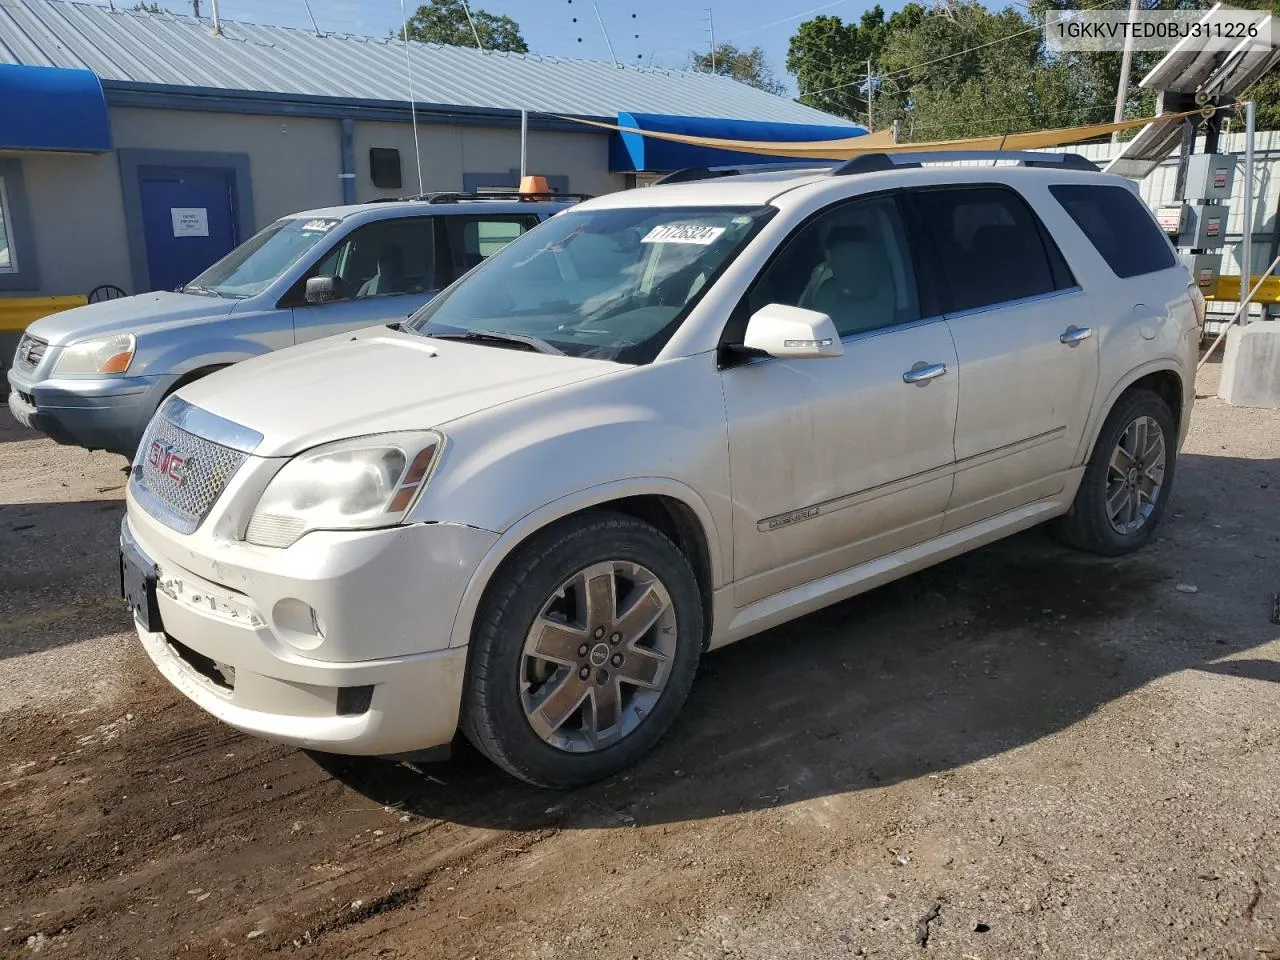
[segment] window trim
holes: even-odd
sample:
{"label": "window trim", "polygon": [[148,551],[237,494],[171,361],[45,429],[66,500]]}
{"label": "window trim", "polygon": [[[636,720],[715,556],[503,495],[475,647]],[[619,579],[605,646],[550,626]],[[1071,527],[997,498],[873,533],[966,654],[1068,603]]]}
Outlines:
{"label": "window trim", "polygon": [[[1064,255],[1033,204],[1023,193],[1007,183],[996,181],[930,184],[906,190],[905,204],[910,210],[909,230],[917,234],[922,245],[927,247],[932,260],[929,265],[934,282],[931,293],[937,293],[930,306],[947,319],[958,318],[1065,294],[1080,292],[1082,288]],[[1023,206],[1035,225],[1051,280],[1055,285],[1062,279],[1071,281],[1068,286],[1023,297],[1003,300],[955,311],[945,311],[945,305],[953,300],[953,293],[934,231],[926,226],[927,220],[914,198],[918,195],[943,191],[964,191],[977,189],[993,189],[1010,194]],[[1067,277],[1059,278],[1059,266],[1065,268]],[[1049,245],[1057,254],[1057,266]]]}
{"label": "window trim", "polygon": [[717,351],[717,366],[721,370],[753,363],[779,359],[772,357],[753,357],[731,350],[743,344],[726,339],[729,328],[743,311],[749,311],[749,298],[758,283],[772,268],[790,243],[804,230],[820,218],[857,203],[882,199],[892,200],[897,208],[911,265],[917,306],[921,314],[919,318],[840,335],[841,344],[879,334],[907,329],[943,319],[931,290],[921,283],[921,255],[911,220],[913,213],[902,198],[914,188],[895,187],[841,198],[811,213],[797,224],[773,249],[729,314],[719,336]]}
{"label": "window trim", "polygon": [[11,267],[0,272],[0,292],[19,291],[37,291],[42,287],[36,249],[34,225],[29,209],[21,157],[0,157],[0,191],[4,204],[5,227],[11,258]]}

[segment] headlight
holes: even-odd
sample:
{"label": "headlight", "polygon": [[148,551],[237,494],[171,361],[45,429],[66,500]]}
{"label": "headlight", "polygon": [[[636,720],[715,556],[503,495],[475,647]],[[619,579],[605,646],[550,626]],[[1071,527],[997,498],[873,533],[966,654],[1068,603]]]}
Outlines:
{"label": "headlight", "polygon": [[247,529],[246,541],[260,546],[287,547],[309,531],[321,529],[342,530],[376,528],[396,524],[404,518],[423,489],[443,444],[443,438],[434,431],[377,435],[327,444],[299,455],[288,462],[269,483],[256,506]]}
{"label": "headlight", "polygon": [[130,334],[88,339],[63,348],[55,365],[54,374],[121,374],[127,371],[135,352],[136,338]]}

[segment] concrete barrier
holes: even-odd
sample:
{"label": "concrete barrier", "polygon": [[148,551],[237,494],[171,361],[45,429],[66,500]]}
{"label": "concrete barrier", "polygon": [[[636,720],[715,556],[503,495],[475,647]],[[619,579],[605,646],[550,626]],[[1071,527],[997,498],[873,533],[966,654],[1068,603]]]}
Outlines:
{"label": "concrete barrier", "polygon": [[1235,405],[1280,409],[1280,320],[1253,321],[1245,326],[1233,326],[1227,333],[1218,392],[1220,399]]}

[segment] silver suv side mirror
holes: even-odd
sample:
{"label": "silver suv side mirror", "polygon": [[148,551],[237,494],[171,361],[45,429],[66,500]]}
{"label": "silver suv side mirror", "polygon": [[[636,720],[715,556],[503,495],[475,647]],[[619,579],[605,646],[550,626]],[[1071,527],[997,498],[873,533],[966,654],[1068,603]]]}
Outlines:
{"label": "silver suv side mirror", "polygon": [[321,304],[343,299],[345,295],[342,290],[342,283],[339,278],[331,276],[317,276],[308,279],[305,288],[305,301],[310,304]]}
{"label": "silver suv side mirror", "polygon": [[829,316],[820,312],[779,304],[768,304],[750,317],[744,337],[744,346],[778,358],[791,359],[810,359],[840,357],[844,352],[839,334]]}

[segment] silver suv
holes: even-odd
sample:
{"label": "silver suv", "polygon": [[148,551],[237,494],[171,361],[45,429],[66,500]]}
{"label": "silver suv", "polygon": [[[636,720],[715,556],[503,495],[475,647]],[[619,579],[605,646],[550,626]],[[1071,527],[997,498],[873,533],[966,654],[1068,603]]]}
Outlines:
{"label": "silver suv", "polygon": [[829,171],[764,173],[627,191],[579,205],[513,242],[394,330],[383,326],[257,358],[179,390],[155,416],[133,468],[122,540],[124,584],[143,645],[161,672],[198,705],[242,731],[334,753],[403,755],[448,745],[459,729],[505,770],[535,783],[567,787],[610,774],[641,756],[675,722],[704,653],[1045,520],[1070,543],[1108,555],[1135,550],[1151,536],[1168,504],[1179,446],[1188,428],[1204,301],[1131,183],[1036,154],[1017,166],[904,166],[881,154]]}
{"label": "silver suv", "polygon": [[9,408],[20,422],[61,442],[133,455],[147,422],[165,397],[178,388],[223,367],[277,349],[372,324],[403,320],[448,284],[525,231],[570,205],[571,200],[523,201],[511,195],[431,194],[417,200],[373,203],[307,211],[274,222],[176,292],[158,292],[88,305],[33,322],[20,340],[9,376]]}

